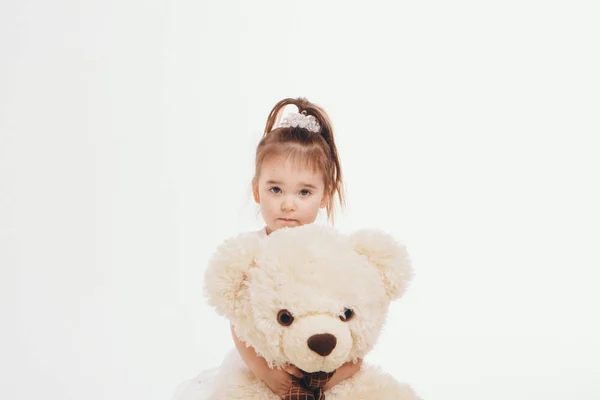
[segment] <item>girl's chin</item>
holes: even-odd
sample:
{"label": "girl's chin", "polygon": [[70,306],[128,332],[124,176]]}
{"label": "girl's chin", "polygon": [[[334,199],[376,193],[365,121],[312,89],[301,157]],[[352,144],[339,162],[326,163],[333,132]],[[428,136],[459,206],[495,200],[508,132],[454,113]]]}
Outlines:
{"label": "girl's chin", "polygon": [[292,227],[301,225],[300,224],[300,222],[296,220],[290,220],[278,219],[277,222],[280,225]]}

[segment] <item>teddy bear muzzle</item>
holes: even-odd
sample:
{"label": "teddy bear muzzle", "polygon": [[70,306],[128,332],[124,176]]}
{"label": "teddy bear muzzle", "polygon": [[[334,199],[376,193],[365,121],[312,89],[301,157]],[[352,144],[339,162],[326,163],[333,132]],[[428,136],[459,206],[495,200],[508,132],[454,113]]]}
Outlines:
{"label": "teddy bear muzzle", "polygon": [[293,325],[281,328],[283,332],[281,348],[283,352],[284,362],[294,365],[303,371],[311,373],[319,371],[330,372],[338,368],[348,360],[354,344],[349,324],[340,320],[337,315],[328,314],[296,315]]}
{"label": "teddy bear muzzle", "polygon": [[328,356],[333,351],[337,344],[337,340],[335,336],[326,332],[325,334],[317,334],[313,335],[308,338],[307,343],[308,347],[314,352],[322,356]]}

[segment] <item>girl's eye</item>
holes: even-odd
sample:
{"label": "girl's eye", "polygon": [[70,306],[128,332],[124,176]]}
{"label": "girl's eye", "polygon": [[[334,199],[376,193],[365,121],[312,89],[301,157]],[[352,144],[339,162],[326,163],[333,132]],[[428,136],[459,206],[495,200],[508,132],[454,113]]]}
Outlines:
{"label": "girl's eye", "polygon": [[281,192],[281,189],[278,187],[273,187],[269,190],[273,193],[277,194]]}
{"label": "girl's eye", "polygon": [[300,194],[303,196],[307,196],[311,194],[311,192],[309,191],[310,190],[304,189],[300,191]]}

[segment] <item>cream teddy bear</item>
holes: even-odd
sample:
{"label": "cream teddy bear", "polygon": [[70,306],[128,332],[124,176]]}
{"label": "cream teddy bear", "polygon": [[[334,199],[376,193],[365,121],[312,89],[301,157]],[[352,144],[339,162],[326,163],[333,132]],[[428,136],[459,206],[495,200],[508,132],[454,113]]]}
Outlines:
{"label": "cream teddy bear", "polygon": [[[264,238],[251,234],[242,234],[221,244],[210,262],[205,275],[205,294],[216,311],[230,320],[238,337],[252,347],[274,368],[292,363],[305,373],[305,378],[298,380],[286,399],[367,400],[412,400],[418,398],[411,388],[366,362],[354,376],[325,391],[321,388],[336,369],[346,362],[364,358],[375,344],[386,319],[389,303],[402,296],[411,278],[411,268],[405,248],[383,232],[367,230],[345,235],[328,226],[310,224],[299,227],[281,229]],[[245,366],[236,350],[232,350],[220,367],[214,380],[210,400],[278,400],[277,396]]]}

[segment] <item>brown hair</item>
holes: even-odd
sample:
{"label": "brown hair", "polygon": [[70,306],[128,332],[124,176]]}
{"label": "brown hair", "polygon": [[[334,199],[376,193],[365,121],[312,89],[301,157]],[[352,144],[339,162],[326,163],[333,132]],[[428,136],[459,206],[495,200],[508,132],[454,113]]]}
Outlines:
{"label": "brown hair", "polygon": [[[256,185],[262,163],[271,157],[280,156],[293,160],[323,173],[324,183],[325,188],[324,193],[328,198],[326,209],[328,218],[332,223],[334,219],[334,199],[336,194],[341,207],[345,207],[345,197],[339,155],[335,144],[331,122],[323,109],[304,98],[287,98],[278,102],[270,112],[265,128],[263,137],[259,143],[256,151],[255,174],[252,184]],[[281,111],[288,105],[293,105],[297,107],[299,113],[315,116],[320,126],[320,131],[316,133],[300,127],[281,127],[273,128],[280,118]]]}

